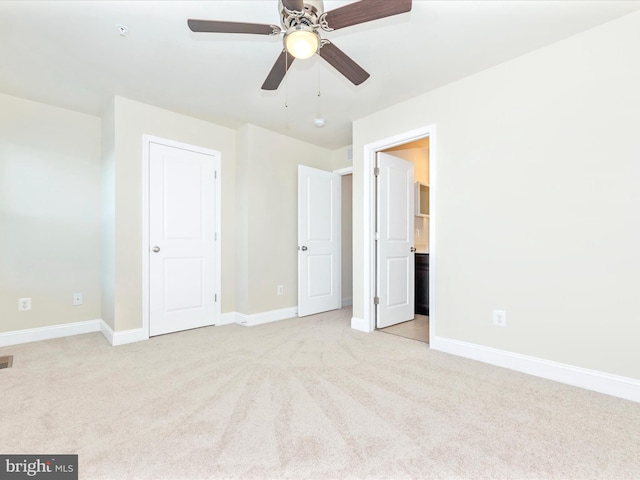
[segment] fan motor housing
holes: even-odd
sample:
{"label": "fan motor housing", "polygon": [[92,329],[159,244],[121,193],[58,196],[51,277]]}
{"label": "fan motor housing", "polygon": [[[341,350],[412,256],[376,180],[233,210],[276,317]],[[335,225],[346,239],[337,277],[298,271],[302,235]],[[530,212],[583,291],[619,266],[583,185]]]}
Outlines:
{"label": "fan motor housing", "polygon": [[285,31],[300,25],[304,25],[312,27],[318,25],[320,17],[324,12],[324,5],[322,0],[305,0],[303,12],[299,15],[289,13],[280,0],[279,2],[279,6],[281,14],[281,25]]}

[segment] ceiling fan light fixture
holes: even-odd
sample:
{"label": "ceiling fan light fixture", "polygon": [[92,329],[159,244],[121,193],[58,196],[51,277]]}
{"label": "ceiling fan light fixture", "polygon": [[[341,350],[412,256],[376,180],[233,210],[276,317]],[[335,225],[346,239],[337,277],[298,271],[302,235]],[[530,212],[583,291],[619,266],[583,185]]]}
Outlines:
{"label": "ceiling fan light fixture", "polygon": [[284,44],[286,51],[297,59],[307,59],[314,55],[317,52],[320,45],[320,37],[312,28],[305,25],[299,25],[286,32],[284,39]]}

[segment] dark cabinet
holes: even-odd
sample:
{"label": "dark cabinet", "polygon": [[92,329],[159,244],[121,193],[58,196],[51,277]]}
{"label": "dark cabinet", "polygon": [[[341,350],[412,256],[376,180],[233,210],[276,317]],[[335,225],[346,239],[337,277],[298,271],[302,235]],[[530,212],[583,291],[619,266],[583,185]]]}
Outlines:
{"label": "dark cabinet", "polygon": [[425,254],[415,253],[415,301],[414,310],[415,314],[429,315],[429,254]]}

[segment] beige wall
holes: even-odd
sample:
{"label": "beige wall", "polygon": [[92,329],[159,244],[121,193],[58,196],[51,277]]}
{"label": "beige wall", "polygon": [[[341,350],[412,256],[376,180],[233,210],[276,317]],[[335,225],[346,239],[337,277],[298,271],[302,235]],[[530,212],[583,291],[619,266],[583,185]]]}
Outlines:
{"label": "beige wall", "polygon": [[[0,159],[2,187],[0,201],[3,254],[0,273],[0,332],[102,318],[116,332],[142,327],[142,244],[142,137],[146,134],[221,151],[222,160],[222,312],[258,313],[297,306],[297,163],[329,170],[340,154],[250,125],[233,130],[116,96],[101,119],[4,95],[0,99]],[[31,312],[17,312],[17,298],[32,297],[34,306]],[[72,293],[84,293],[84,306],[72,307]],[[284,285],[284,296],[276,295],[276,285]]]}
{"label": "beige wall", "polygon": [[[640,65],[637,61],[637,47],[640,43],[640,16],[637,12],[360,120],[354,123],[354,243],[363,244],[363,149],[366,144],[435,123],[437,130],[436,145],[432,144],[431,161],[436,161],[436,201],[435,221],[436,251],[431,260],[435,270],[435,335],[638,379],[640,379],[638,301],[640,286],[640,225],[638,221],[640,158]],[[354,316],[362,317],[364,308],[362,271],[365,259],[354,250]],[[492,308],[506,309],[507,326],[501,329],[491,325]]]}
{"label": "beige wall", "polygon": [[250,163],[250,125],[245,125],[237,130],[236,159],[235,203],[236,215],[236,237],[235,241],[236,249],[235,264],[236,268],[235,281],[235,293],[236,299],[235,308],[237,312],[245,313],[249,311],[249,265],[250,257],[248,252],[250,247],[250,232],[249,223],[250,205],[248,201],[251,176]]}
{"label": "beige wall", "polygon": [[101,318],[111,329],[115,329],[115,242],[115,117],[115,105],[113,100],[102,116],[102,157],[101,180],[101,209],[100,213],[101,223],[101,250],[102,254],[101,263],[101,279],[102,297]]}
{"label": "beige wall", "polygon": [[235,173],[235,134],[233,130],[121,97],[116,97],[114,103],[115,147],[115,217],[114,240],[115,247],[114,288],[114,330],[119,331],[142,327],[142,273],[141,269],[142,261],[142,138],[145,134],[221,151],[222,202],[222,312],[233,311],[235,307],[235,197],[234,193]]}
{"label": "beige wall", "polygon": [[352,181],[352,175],[342,175],[342,209],[341,214],[342,227],[341,225],[342,241],[341,249],[342,257],[342,299],[343,305],[351,305],[353,293],[352,285],[353,279],[353,256],[352,251],[353,239],[352,204],[353,206]]}
{"label": "beige wall", "polygon": [[[297,164],[327,170],[331,170],[331,151],[252,125],[245,125],[239,131],[238,177],[238,187],[236,193],[237,213],[246,223],[238,229],[237,243],[243,247],[237,249],[238,277],[236,281],[239,298],[243,299],[238,304],[236,311],[245,314],[253,314],[297,306]],[[284,295],[277,295],[277,285],[284,285]]]}
{"label": "beige wall", "polygon": [[352,158],[349,157],[352,155],[352,149],[351,145],[331,151],[330,155],[331,161],[331,165],[326,166],[325,169],[338,170],[352,166]]}
{"label": "beige wall", "polygon": [[[101,119],[95,117],[6,95],[0,93],[0,332],[27,329],[97,319],[101,317],[100,260],[100,220],[98,215],[100,200],[100,151]],[[17,308],[19,297],[31,297],[32,311],[19,312]],[[80,306],[72,306],[73,295],[76,291],[83,293],[84,303]]]}
{"label": "beige wall", "polygon": [[400,149],[396,148],[386,150],[384,151],[396,157],[409,161],[414,164],[414,181],[418,181],[424,184],[429,184],[429,152],[428,148],[418,148]]}

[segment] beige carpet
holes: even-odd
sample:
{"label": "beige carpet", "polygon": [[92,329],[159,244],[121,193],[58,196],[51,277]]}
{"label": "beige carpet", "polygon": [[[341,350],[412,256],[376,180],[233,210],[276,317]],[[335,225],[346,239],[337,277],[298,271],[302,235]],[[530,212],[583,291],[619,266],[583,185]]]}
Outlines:
{"label": "beige carpet", "polygon": [[378,332],[367,334],[349,329],[351,311],[342,311],[248,328],[236,325],[206,328],[159,337],[140,343],[113,348],[97,333],[0,349],[0,355],[14,354],[13,368],[0,370],[2,454],[79,453],[80,478],[123,479],[281,479],[410,479],[640,479],[640,404],[568,386],[429,350],[426,344]]}

